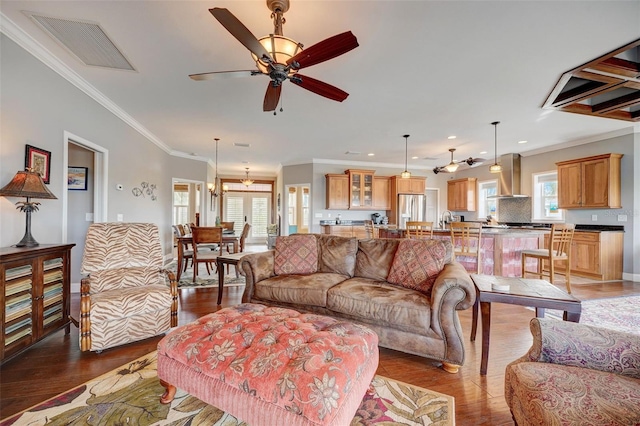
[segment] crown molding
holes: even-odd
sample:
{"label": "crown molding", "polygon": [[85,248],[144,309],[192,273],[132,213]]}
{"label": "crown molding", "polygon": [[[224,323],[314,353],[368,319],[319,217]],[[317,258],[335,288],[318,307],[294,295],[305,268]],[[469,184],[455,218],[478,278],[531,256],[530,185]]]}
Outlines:
{"label": "crown molding", "polygon": [[135,130],[151,142],[170,155],[175,155],[173,150],[150,131],[143,126],[111,100],[69,67],[7,17],[4,13],[0,12],[0,31],[33,56],[98,103]]}
{"label": "crown molding", "polygon": [[629,127],[595,135],[580,139],[560,143],[532,150],[520,152],[520,155],[524,157],[546,153],[563,149],[600,141],[617,137],[640,133],[640,124],[637,123]]}

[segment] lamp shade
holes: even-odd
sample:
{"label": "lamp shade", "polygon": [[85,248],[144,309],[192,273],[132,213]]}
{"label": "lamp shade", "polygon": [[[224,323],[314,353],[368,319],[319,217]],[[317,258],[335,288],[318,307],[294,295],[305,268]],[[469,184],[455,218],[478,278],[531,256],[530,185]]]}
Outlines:
{"label": "lamp shade", "polygon": [[49,191],[39,173],[26,170],[28,171],[18,171],[11,181],[0,190],[0,196],[36,198],[47,199],[58,199],[55,195]]}

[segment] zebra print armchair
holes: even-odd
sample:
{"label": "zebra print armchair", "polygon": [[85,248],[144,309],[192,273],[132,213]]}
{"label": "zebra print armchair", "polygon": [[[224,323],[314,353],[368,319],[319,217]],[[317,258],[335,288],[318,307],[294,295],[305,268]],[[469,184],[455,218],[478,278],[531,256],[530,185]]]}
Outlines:
{"label": "zebra print armchair", "polygon": [[173,273],[163,269],[163,259],[158,230],[156,224],[140,223],[97,223],[91,225],[87,233],[81,269],[82,274],[89,274],[81,280],[80,331],[80,351],[100,351],[112,347],[148,338],[162,333],[177,325],[177,282]]}

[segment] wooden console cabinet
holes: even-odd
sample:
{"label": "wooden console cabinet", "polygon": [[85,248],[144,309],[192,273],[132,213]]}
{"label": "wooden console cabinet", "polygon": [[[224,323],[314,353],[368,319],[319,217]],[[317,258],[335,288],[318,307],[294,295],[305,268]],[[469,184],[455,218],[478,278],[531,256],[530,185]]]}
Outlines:
{"label": "wooden console cabinet", "polygon": [[620,166],[622,154],[604,154],[596,156],[560,162],[556,163],[558,175],[559,208],[564,209],[620,208],[621,208],[621,170]]}
{"label": "wooden console cabinet", "polygon": [[75,244],[54,245],[46,244],[30,248],[18,248],[14,247],[0,248],[0,278],[2,285],[0,323],[1,327],[0,348],[0,361],[2,362],[32,345],[41,339],[63,327],[66,327],[66,333],[70,333],[70,251]]}

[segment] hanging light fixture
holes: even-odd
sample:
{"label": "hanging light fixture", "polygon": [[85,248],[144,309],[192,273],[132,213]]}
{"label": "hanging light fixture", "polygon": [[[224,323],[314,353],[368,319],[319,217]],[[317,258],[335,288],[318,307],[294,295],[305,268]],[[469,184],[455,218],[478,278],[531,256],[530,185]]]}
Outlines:
{"label": "hanging light fixture", "polygon": [[407,134],[402,136],[405,138],[405,168],[403,172],[401,174],[401,178],[406,179],[411,178],[411,173],[407,170],[408,152],[408,137],[411,136]]}
{"label": "hanging light fixture", "polygon": [[249,178],[249,168],[245,168],[245,172],[246,176],[245,179],[241,180],[241,183],[247,187],[248,187],[254,183],[254,180]]}
{"label": "hanging light fixture", "polygon": [[219,138],[214,138],[216,144],[215,151],[215,177],[213,183],[208,183],[207,186],[210,193],[211,210],[213,210],[213,198],[217,198],[217,197],[225,194],[228,190],[228,185],[220,185],[220,181],[218,175],[218,146]]}
{"label": "hanging light fixture", "polygon": [[456,149],[454,148],[450,148],[449,150],[451,153],[451,162],[443,168],[447,171],[447,172],[452,173],[456,171],[458,169],[459,165],[459,164],[456,163],[453,158],[453,153],[454,153]]}
{"label": "hanging light fixture", "polygon": [[501,122],[497,121],[491,123],[494,127],[495,132],[494,133],[494,144],[495,142],[494,151],[494,164],[490,166],[490,172],[493,173],[499,173],[503,170],[502,169],[501,165],[497,163],[497,125]]}

